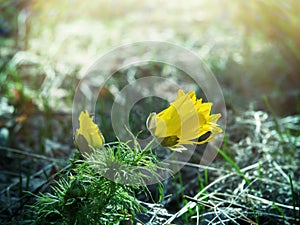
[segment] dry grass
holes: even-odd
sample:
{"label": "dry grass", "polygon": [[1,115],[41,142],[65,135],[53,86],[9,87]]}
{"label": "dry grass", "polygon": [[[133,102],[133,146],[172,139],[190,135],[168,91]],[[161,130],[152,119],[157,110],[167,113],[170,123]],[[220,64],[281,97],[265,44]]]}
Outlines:
{"label": "dry grass", "polygon": [[[187,166],[201,171],[205,169],[209,171],[209,177],[210,183],[194,196],[186,196],[188,203],[164,223],[167,224],[172,222],[184,214],[189,214],[190,209],[196,208],[198,213],[190,218],[193,224],[235,224],[296,224],[299,219],[299,193],[300,188],[299,183],[299,176],[300,154],[299,150],[300,144],[299,133],[298,128],[300,120],[300,116],[292,116],[281,119],[270,118],[267,113],[259,111],[249,111],[232,119],[228,126],[227,133],[228,136],[225,151],[231,155],[231,159],[238,165],[244,177],[236,171],[232,171],[232,165],[223,159],[218,160],[208,167],[190,163]],[[293,185],[293,194],[291,191],[291,180]],[[280,125],[280,131],[275,127]],[[201,207],[201,213],[199,213],[199,207]]]}

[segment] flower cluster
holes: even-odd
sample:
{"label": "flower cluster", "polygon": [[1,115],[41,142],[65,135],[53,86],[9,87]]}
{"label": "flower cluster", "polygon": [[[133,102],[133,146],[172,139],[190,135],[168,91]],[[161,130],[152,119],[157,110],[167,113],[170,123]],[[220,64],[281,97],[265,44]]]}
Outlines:
{"label": "flower cluster", "polygon": [[[105,141],[99,129],[87,111],[81,112],[79,116],[79,127],[75,135],[75,143],[80,152],[74,155],[71,167],[62,173],[60,178],[55,184],[51,193],[41,194],[33,206],[37,224],[46,224],[53,221],[57,224],[118,224],[122,221],[129,221],[135,217],[135,213],[141,210],[142,206],[135,196],[137,192],[143,190],[148,193],[147,188],[147,183],[158,183],[159,197],[163,197],[163,189],[160,181],[164,178],[163,174],[172,175],[173,171],[166,167],[156,155],[150,150],[156,142],[175,151],[180,151],[184,149],[184,145],[195,144],[202,144],[210,141],[223,130],[216,124],[221,114],[211,114],[212,103],[203,103],[201,99],[197,99],[194,91],[186,94],[179,89],[177,98],[169,107],[158,113],[151,113],[147,120],[147,126],[153,138],[143,150],[139,144],[133,136],[133,147],[121,142],[108,143],[104,145]],[[199,137],[203,141],[198,141]]]}
{"label": "flower cluster", "polygon": [[[169,107],[159,113],[151,113],[147,120],[147,127],[153,136],[162,146],[170,148],[171,150],[180,151],[185,149],[183,145],[196,144],[203,144],[212,140],[217,134],[222,132],[222,129],[218,126],[217,122],[221,115],[222,114],[211,114],[212,103],[208,102],[203,102],[201,98],[197,99],[194,90],[186,94],[183,90],[178,90],[178,95],[175,101],[171,103]],[[92,149],[96,149],[102,147],[104,139],[98,127],[89,115],[87,111],[81,113],[79,117],[80,127],[77,131],[75,137],[75,141],[79,149],[84,152],[91,152]],[[195,139],[203,137],[205,135],[207,137],[203,140],[199,141]]]}

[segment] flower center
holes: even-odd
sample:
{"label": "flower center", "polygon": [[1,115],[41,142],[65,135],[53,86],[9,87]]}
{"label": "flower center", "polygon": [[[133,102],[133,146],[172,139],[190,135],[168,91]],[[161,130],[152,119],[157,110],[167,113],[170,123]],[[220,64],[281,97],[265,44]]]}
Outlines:
{"label": "flower center", "polygon": [[160,144],[165,147],[171,147],[177,144],[179,139],[177,136],[167,136],[169,137],[164,137]]}

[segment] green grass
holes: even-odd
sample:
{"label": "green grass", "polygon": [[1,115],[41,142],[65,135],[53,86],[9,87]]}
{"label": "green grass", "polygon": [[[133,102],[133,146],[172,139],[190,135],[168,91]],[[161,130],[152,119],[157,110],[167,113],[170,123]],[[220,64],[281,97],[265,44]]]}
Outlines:
{"label": "green grass", "polygon": [[233,159],[228,156],[225,152],[218,148],[217,149],[217,150],[224,158],[232,167],[233,168],[234,168],[239,175],[245,180],[248,185],[250,184],[250,181],[241,170],[238,166],[233,160]]}

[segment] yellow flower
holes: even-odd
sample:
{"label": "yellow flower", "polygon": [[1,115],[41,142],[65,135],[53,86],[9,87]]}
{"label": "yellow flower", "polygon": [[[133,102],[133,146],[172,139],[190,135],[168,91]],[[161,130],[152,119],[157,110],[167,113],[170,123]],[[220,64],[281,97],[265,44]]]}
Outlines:
{"label": "yellow flower", "polygon": [[[178,93],[177,99],[166,109],[157,114],[152,112],[147,119],[147,127],[154,137],[159,141],[161,145],[176,151],[180,151],[186,149],[181,145],[188,144],[202,144],[210,141],[219,133],[223,130],[217,125],[217,121],[221,116],[221,114],[210,114],[211,112],[212,103],[202,103],[202,99],[197,99],[194,90],[185,95],[184,90],[179,90]],[[208,133],[210,135],[205,140],[199,141],[194,140]]]}
{"label": "yellow flower", "polygon": [[81,152],[85,152],[89,153],[94,149],[101,148],[104,143],[104,139],[97,125],[93,122],[93,118],[89,116],[88,110],[84,112],[81,112],[79,119],[80,126],[78,130],[76,132],[75,138],[75,142]]}

